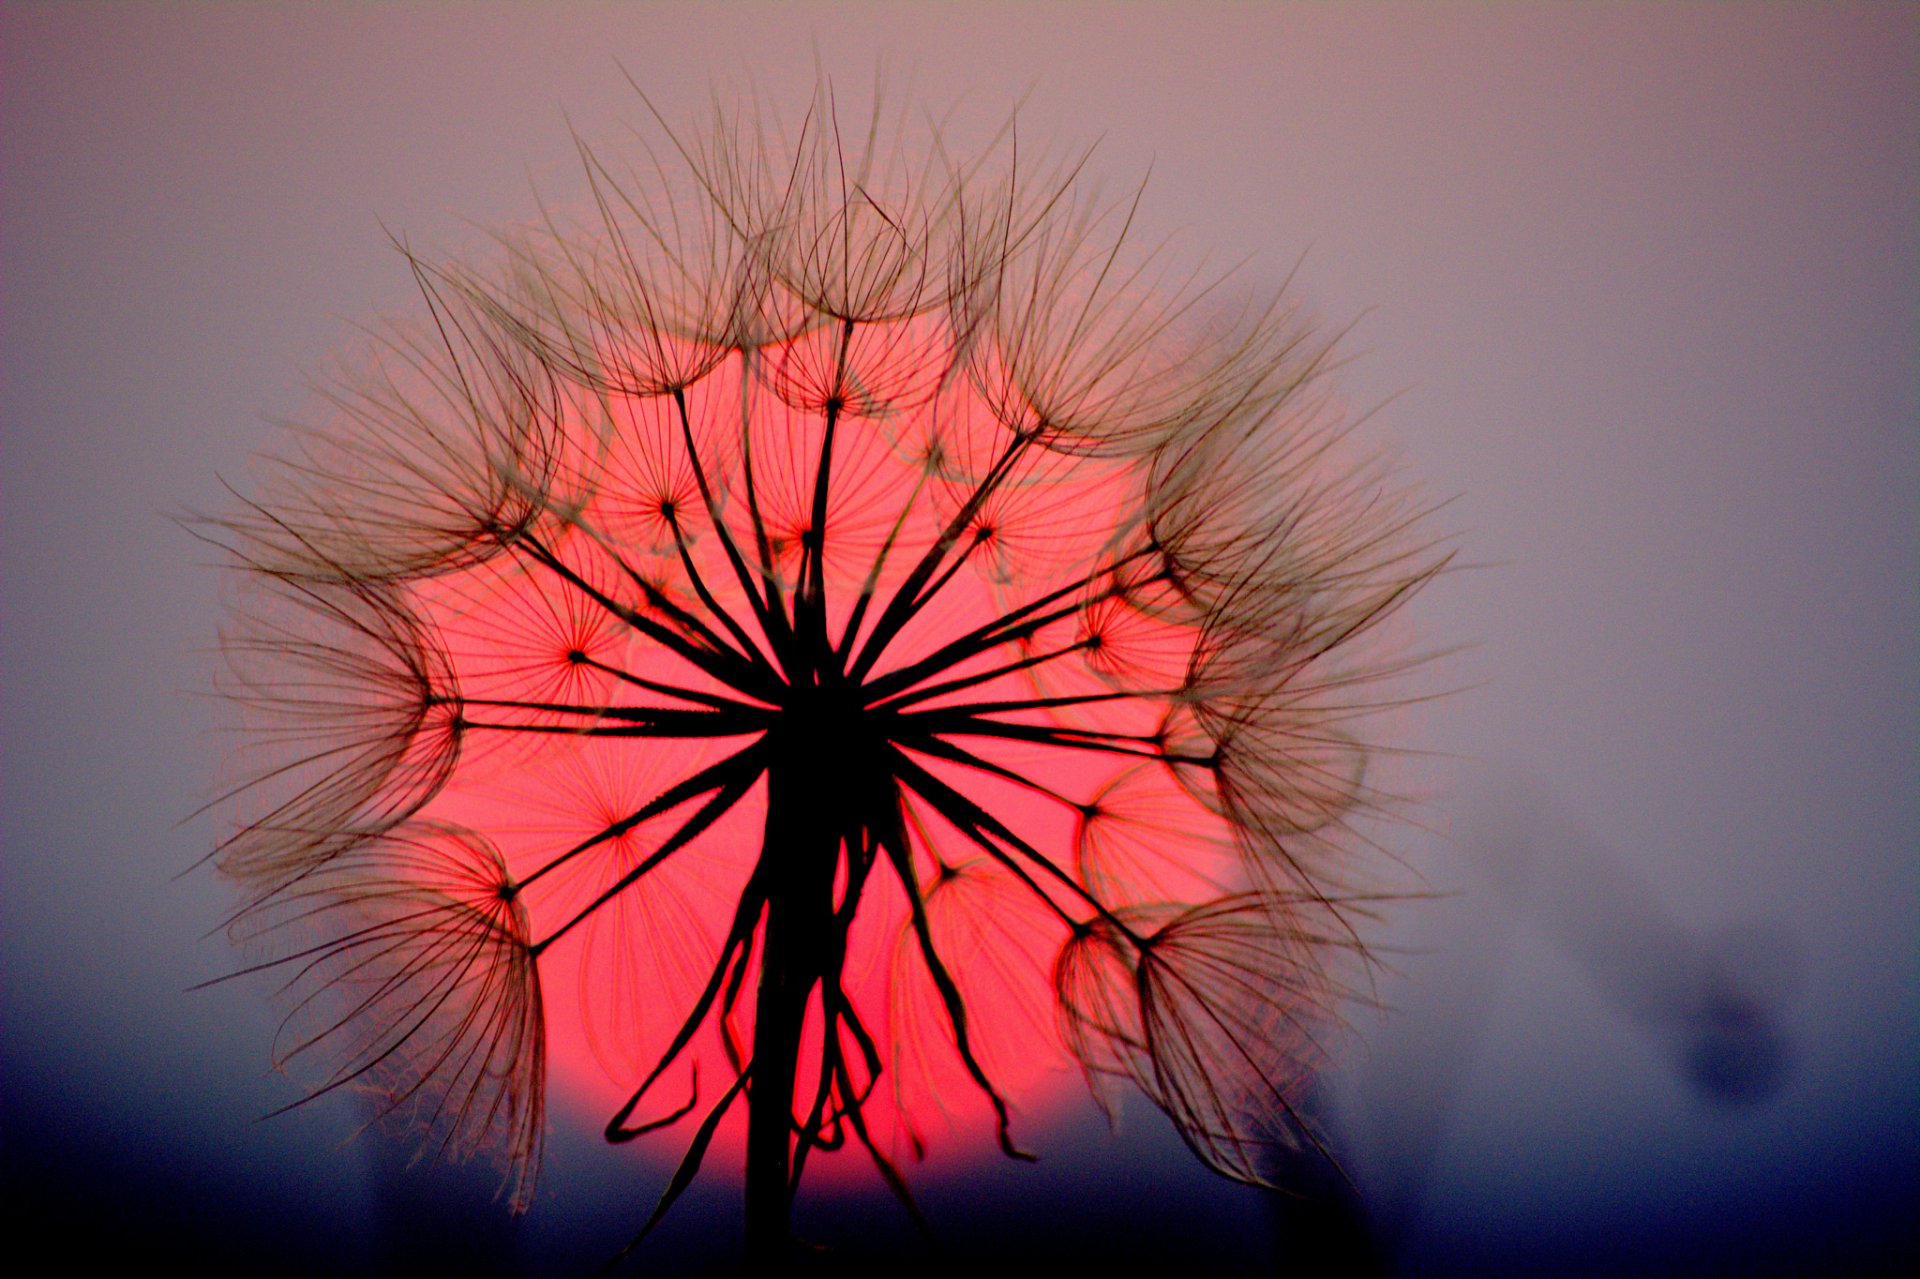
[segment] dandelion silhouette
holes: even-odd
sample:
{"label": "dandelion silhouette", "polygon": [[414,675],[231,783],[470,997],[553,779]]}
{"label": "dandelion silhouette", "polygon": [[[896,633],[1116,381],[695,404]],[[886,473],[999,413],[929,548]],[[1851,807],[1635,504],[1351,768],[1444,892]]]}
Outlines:
{"label": "dandelion silhouette", "polygon": [[1076,159],[1034,165],[1009,127],[975,159],[876,111],[849,134],[824,88],[792,137],[749,112],[625,171],[583,147],[594,213],[504,235],[489,266],[407,257],[425,304],[421,320],[382,328],[237,509],[207,525],[234,565],[225,684],[242,731],[218,868],[247,894],[231,932],[285,982],[277,1061],[310,1071],[312,1093],[363,1088],[448,1157],[504,1151],[513,1207],[528,1206],[542,1146],[548,1004],[575,997],[598,1056],[632,1088],[605,1131],[616,1143],[683,1121],[693,1134],[647,1230],[683,1193],[732,1112],[744,1110],[748,1259],[764,1267],[787,1256],[791,1202],[812,1152],[860,1147],[911,1210],[901,1164],[967,1092],[1017,1158],[1006,1083],[1069,1053],[1103,1102],[1129,1080],[1167,1112],[1198,1157],[1230,1178],[1263,1182],[1272,1145],[1315,1143],[1291,1108],[1343,986],[1372,882],[1351,819],[1376,805],[1362,729],[1394,667],[1359,644],[1445,562],[1379,467],[1336,463],[1350,429],[1326,383],[1333,347],[1283,301],[1228,312],[1211,281],[1132,241],[1133,200],[1103,201]]}

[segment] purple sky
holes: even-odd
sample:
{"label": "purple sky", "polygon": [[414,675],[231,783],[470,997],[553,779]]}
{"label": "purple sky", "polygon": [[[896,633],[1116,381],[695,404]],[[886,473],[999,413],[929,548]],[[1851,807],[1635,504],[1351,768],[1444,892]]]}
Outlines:
{"label": "purple sky", "polygon": [[[1432,674],[1452,694],[1411,717],[1427,808],[1385,837],[1446,897],[1399,913],[1387,941],[1404,949],[1329,1089],[1332,1122],[1384,1250],[1431,1274],[1502,1268],[1809,1265],[1915,1247],[1899,1208],[1920,1182],[1916,924],[1920,917],[1920,540],[1920,18],[1912,7],[1839,5],[893,5],[8,5],[0,14],[0,428],[4,875],[0,883],[0,1086],[11,1195],[49,1220],[170,1221],[178,1248],[212,1248],[179,1213],[252,1248],[237,1213],[277,1220],[310,1257],[400,1255],[410,1244],[394,1203],[469,1212],[372,1142],[340,1146],[358,1120],[346,1102],[256,1124],[292,1087],[263,1073],[271,1019],[256,986],[182,992],[234,962],[216,937],[226,889],[192,864],[213,833],[192,811],[218,767],[204,703],[219,582],[169,515],[222,504],[218,475],[238,481],[357,320],[408,306],[410,281],[381,229],[448,250],[535,212],[529,180],[560,201],[580,191],[567,125],[610,147],[645,118],[621,64],[671,120],[691,119],[716,83],[799,105],[820,66],[863,89],[881,58],[897,88],[971,126],[1021,106],[1022,139],[1089,142],[1118,191],[1152,167],[1143,221],[1271,285],[1295,266],[1300,296],[1336,324],[1359,316],[1346,383],[1381,443],[1437,498],[1473,569],[1437,583],[1410,613],[1416,645],[1467,647]],[[1033,1139],[1048,1161],[929,1190],[936,1223],[964,1238],[1056,1230],[1066,1239],[1153,1238],[1251,1269],[1277,1254],[1265,1201],[1202,1173],[1142,1103],[1116,1143],[1077,1118]],[[533,1269],[620,1243],[678,1150],[599,1150],[596,1118],[560,1115],[549,1191],[496,1253]],[[725,1255],[726,1178],[690,1202],[663,1256]],[[905,1238],[881,1189],[819,1213],[817,1235]],[[1700,1083],[1702,991],[1742,1010],[1716,1092]]]}

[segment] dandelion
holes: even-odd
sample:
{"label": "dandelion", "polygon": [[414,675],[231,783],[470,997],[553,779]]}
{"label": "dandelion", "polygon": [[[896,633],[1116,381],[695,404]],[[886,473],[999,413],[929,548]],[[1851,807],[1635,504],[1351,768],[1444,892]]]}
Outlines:
{"label": "dandelion", "polygon": [[246,893],[232,931],[284,985],[278,1059],[331,1089],[367,1089],[446,1154],[504,1153],[515,1208],[528,1206],[539,1156],[552,974],[571,964],[592,1045],[631,1090],[605,1130],[613,1142],[683,1123],[692,1135],[648,1230],[687,1187],[733,1112],[743,1112],[748,1258],[769,1267],[787,1255],[791,1202],[812,1153],[855,1146],[911,1208],[904,1172],[964,1084],[1008,1155],[1021,1157],[1007,1083],[1035,1061],[1071,1055],[1101,1098],[1130,1081],[1168,1112],[1198,1157],[1233,1179],[1263,1182],[1273,1144],[1318,1144],[1292,1108],[1343,996],[1373,881],[1354,819],[1381,806],[1367,727],[1397,666],[1370,654],[1367,637],[1446,562],[1386,473],[1347,461],[1350,425],[1329,385],[1334,346],[1285,301],[1229,310],[1215,281],[1135,243],[1135,200],[1106,201],[1073,160],[1035,165],[1011,130],[974,158],[880,113],[849,129],[824,89],[791,135],[756,115],[728,116],[628,170],[583,147],[593,212],[505,234],[486,263],[407,258],[424,303],[419,320],[385,327],[327,385],[328,415],[293,432],[238,508],[206,524],[234,567],[225,683],[242,734],[217,866]]}

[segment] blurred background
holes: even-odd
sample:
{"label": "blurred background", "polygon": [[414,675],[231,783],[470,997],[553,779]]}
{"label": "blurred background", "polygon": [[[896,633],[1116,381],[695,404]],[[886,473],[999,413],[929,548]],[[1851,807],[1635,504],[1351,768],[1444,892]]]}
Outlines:
{"label": "blurred background", "polygon": [[[1142,220],[1271,285],[1288,275],[1313,311],[1355,328],[1346,385],[1393,450],[1477,567],[1437,582],[1407,615],[1416,647],[1469,646],[1433,669],[1444,696],[1405,717],[1423,807],[1383,836],[1437,897],[1396,911],[1381,939],[1391,963],[1314,1104],[1353,1184],[1301,1170],[1302,1197],[1273,1197],[1212,1178],[1137,1097],[1114,1135],[1088,1107],[1027,1117],[1038,1166],[954,1155],[914,1181],[959,1269],[1020,1256],[1228,1274],[1901,1274],[1920,1254],[1920,766],[1920,11],[1909,5],[1417,5],[12,4],[0,9],[0,788],[0,1164],[15,1237],[123,1259],[180,1258],[206,1273],[575,1274],[627,1240],[667,1180],[680,1140],[606,1149],[599,1116],[558,1104],[541,1198],[517,1224],[492,1203],[493,1172],[415,1168],[343,1098],[260,1121],[297,1094],[265,1066],[272,1019],[259,984],[187,990],[235,964],[218,931],[228,890],[196,863],[214,829],[195,817],[219,762],[206,701],[219,576],[170,515],[214,507],[306,397],[301,382],[368,317],[410,306],[410,278],[385,236],[451,249],[582,190],[568,129],[613,146],[645,115],[623,68],[676,123],[702,112],[715,82],[800,106],[819,69],[864,91],[880,65],[903,94],[986,121],[1020,104],[1022,139],[1092,142],[1117,191],[1152,169]],[[911,1229],[876,1180],[804,1196],[799,1225],[854,1266],[916,1256]],[[725,1268],[737,1247],[737,1177],[715,1168],[643,1254],[663,1274]]]}

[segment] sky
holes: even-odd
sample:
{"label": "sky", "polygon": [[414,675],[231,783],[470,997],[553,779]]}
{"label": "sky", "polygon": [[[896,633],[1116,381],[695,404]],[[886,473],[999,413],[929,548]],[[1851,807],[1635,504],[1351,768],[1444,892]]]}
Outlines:
{"label": "sky", "polygon": [[[1006,1255],[1204,1262],[1223,1273],[1265,1273],[1324,1254],[1350,1273],[1867,1273],[1913,1259],[1920,1174],[1920,765],[1920,13],[1900,5],[305,5],[9,5],[0,11],[0,1126],[10,1203],[54,1241],[126,1237],[214,1272],[579,1273],[627,1240],[668,1178],[677,1146],[602,1147],[599,1116],[556,1106],[547,1180],[526,1218],[506,1220],[487,1171],[417,1169],[344,1098],[262,1120],[298,1092],[266,1067],[273,1020],[260,984],[197,986],[236,965],[219,931],[230,891],[197,861],[216,836],[198,808],[221,768],[209,689],[221,574],[174,517],[221,507],[359,324],[409,308],[411,279],[388,239],[455,253],[582,191],[570,132],[617,149],[648,119],[634,86],[674,122],[746,87],[800,109],[820,72],[986,122],[1017,109],[1021,137],[1087,146],[1117,191],[1147,178],[1140,223],[1352,327],[1342,381],[1374,441],[1435,501],[1463,562],[1407,610],[1408,644],[1449,654],[1429,669],[1433,698],[1403,716],[1416,811],[1381,837],[1431,892],[1393,912],[1379,945],[1390,961],[1314,1101],[1353,1186],[1310,1209],[1213,1178],[1139,1097],[1115,1135],[1084,1105],[1035,1116],[1036,1167],[967,1158],[932,1166],[917,1186],[949,1253],[974,1269]],[[854,1183],[802,1200],[802,1232],[877,1262],[913,1253],[912,1233],[881,1186]],[[668,1273],[727,1266],[736,1244],[738,1185],[723,1170],[681,1204],[647,1255]]]}

